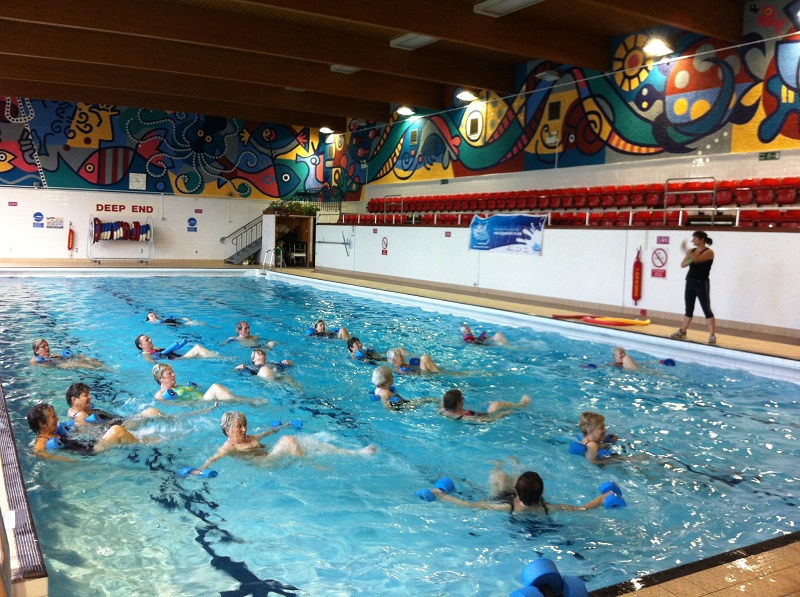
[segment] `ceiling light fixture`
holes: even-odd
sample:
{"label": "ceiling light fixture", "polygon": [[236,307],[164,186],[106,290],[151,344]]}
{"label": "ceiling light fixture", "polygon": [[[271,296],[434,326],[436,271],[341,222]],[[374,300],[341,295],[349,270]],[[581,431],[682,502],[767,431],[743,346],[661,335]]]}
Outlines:
{"label": "ceiling light fixture", "polygon": [[492,17],[500,17],[530,6],[537,4],[544,0],[484,0],[484,1],[474,5],[473,10],[474,13]]}
{"label": "ceiling light fixture", "polygon": [[402,106],[397,109],[397,113],[400,115],[405,116],[411,116],[415,114],[414,110],[407,106]]}
{"label": "ceiling light fixture", "polygon": [[390,47],[400,49],[411,51],[440,40],[439,38],[420,34],[408,33],[391,39],[389,43]]}
{"label": "ceiling light fixture", "polygon": [[466,102],[470,102],[478,99],[476,95],[471,92],[467,90],[464,90],[456,95],[456,98],[462,101]]}
{"label": "ceiling light fixture", "polygon": [[656,57],[664,56],[673,52],[673,50],[662,40],[658,38],[651,38],[643,48],[643,51],[650,56],[658,56]]}
{"label": "ceiling light fixture", "polygon": [[535,77],[541,80],[549,82],[557,82],[560,78],[560,73],[554,70],[546,70],[535,75]]}
{"label": "ceiling light fixture", "polygon": [[330,128],[326,126],[324,126],[319,129],[319,131],[320,133],[325,134],[329,134],[333,133],[333,130]]}
{"label": "ceiling light fixture", "polygon": [[345,65],[333,64],[330,67],[330,71],[343,74],[352,74],[357,72],[361,70],[360,68]]}

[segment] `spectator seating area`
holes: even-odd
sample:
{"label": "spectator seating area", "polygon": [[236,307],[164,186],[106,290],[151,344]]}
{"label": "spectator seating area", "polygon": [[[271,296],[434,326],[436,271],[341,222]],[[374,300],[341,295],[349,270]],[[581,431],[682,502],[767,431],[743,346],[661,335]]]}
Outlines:
{"label": "spectator seating area", "polygon": [[524,211],[549,214],[549,225],[560,226],[651,227],[686,225],[692,218],[713,216],[740,227],[800,228],[800,177],[786,177],[719,181],[710,178],[669,180],[663,183],[594,187],[585,187],[434,196],[388,197],[370,199],[366,214],[342,214],[339,223],[372,225],[469,226],[474,215]]}

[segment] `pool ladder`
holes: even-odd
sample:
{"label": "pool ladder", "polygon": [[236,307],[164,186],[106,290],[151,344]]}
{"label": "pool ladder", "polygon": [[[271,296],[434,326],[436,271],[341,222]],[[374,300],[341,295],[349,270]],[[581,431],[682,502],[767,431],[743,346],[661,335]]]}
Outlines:
{"label": "pool ladder", "polygon": [[[272,270],[276,267],[275,261],[276,253],[275,249],[268,249],[265,253],[262,262],[262,267],[260,271],[260,275],[266,275],[267,267],[267,262],[269,258],[269,269]],[[280,261],[276,266],[281,268],[284,267],[283,254],[281,250],[280,257]]]}

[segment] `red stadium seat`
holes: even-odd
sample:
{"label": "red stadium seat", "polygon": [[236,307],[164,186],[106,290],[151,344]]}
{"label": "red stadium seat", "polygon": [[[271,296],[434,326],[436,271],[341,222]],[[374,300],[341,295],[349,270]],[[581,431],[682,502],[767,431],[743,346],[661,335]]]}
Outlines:
{"label": "red stadium seat", "polygon": [[755,227],[759,217],[759,211],[752,209],[750,210],[741,210],[739,214],[739,227]]}
{"label": "red stadium seat", "polygon": [[763,178],[758,183],[755,190],[755,201],[757,205],[768,205],[776,202],[776,191],[780,181],[776,178]]}
{"label": "red stadium seat", "polygon": [[781,205],[789,205],[795,203],[797,200],[797,192],[800,187],[800,178],[796,177],[788,177],[780,180],[777,187],[775,201]]}
{"label": "red stadium seat", "polygon": [[573,203],[574,207],[578,209],[582,209],[586,208],[587,204],[588,189],[583,187],[579,188],[576,188],[573,197]]}
{"label": "red stadium seat", "polygon": [[645,194],[647,185],[640,184],[632,186],[628,194],[629,202],[630,207],[641,207],[645,205]]}
{"label": "red stadium seat", "polygon": [[651,211],[637,211],[633,213],[633,217],[632,226],[637,227],[645,227],[650,225],[651,219],[653,215]]}
{"label": "red stadium seat", "polygon": [[716,206],[727,206],[733,204],[733,195],[734,191],[738,185],[738,181],[729,180],[727,181],[722,181],[718,183],[716,192],[715,201]]}
{"label": "red stadium seat", "polygon": [[757,184],[757,179],[745,179],[740,181],[733,193],[734,203],[741,206],[745,206],[753,204],[755,199],[755,191]]}
{"label": "red stadium seat", "polygon": [[594,187],[587,190],[586,203],[587,207],[592,209],[596,209],[600,207],[600,199],[601,187]]}
{"label": "red stadium seat", "polygon": [[653,183],[648,185],[647,184],[645,195],[645,205],[649,207],[655,207],[653,208],[663,207],[663,199],[664,185],[659,183]]}
{"label": "red stadium seat", "polygon": [[757,221],[757,226],[762,227],[771,228],[779,226],[782,219],[782,214],[780,210],[776,209],[767,209],[760,212]]}
{"label": "red stadium seat", "polygon": [[572,208],[574,205],[574,199],[575,189],[571,188],[561,189],[560,208]]}
{"label": "red stadium seat", "polygon": [[618,208],[625,207],[629,206],[630,202],[630,194],[632,187],[629,185],[622,185],[617,187],[614,191],[614,205]]}
{"label": "red stadium seat", "polygon": [[800,210],[786,210],[782,215],[780,225],[783,228],[800,228]]}
{"label": "red stadium seat", "polygon": [[590,212],[588,215],[588,226],[600,226],[602,221],[603,214],[599,212]]}
{"label": "red stadium seat", "polygon": [[708,206],[713,204],[715,183],[714,181],[709,180],[707,181],[692,182],[692,188],[696,191],[695,204],[699,206]]}
{"label": "red stadium seat", "polygon": [[609,208],[614,206],[615,202],[614,195],[615,191],[615,187],[611,186],[605,186],[600,189],[600,207],[605,208]]}

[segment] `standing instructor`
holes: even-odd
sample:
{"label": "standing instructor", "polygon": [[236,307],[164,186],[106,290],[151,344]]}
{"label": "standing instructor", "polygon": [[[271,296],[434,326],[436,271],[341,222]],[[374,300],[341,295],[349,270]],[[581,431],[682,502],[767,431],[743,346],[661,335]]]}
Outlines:
{"label": "standing instructor", "polygon": [[685,315],[683,323],[679,329],[670,336],[674,339],[685,339],[688,327],[691,323],[693,316],[695,301],[699,300],[702,309],[708,323],[709,335],[708,344],[716,344],[715,327],[715,319],[710,304],[710,286],[709,275],[714,258],[714,251],[709,248],[713,241],[704,231],[695,231],[692,236],[693,249],[687,251],[687,244],[685,240],[681,243],[681,247],[686,253],[680,267],[689,267],[686,278],[685,299]]}

